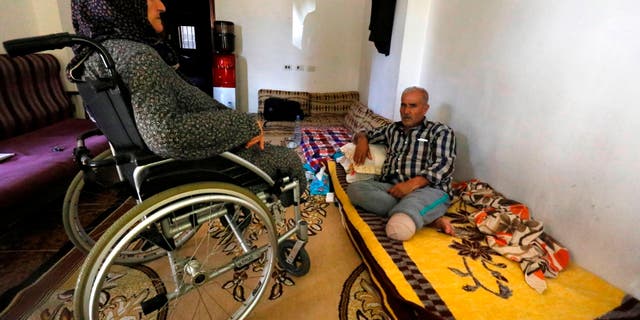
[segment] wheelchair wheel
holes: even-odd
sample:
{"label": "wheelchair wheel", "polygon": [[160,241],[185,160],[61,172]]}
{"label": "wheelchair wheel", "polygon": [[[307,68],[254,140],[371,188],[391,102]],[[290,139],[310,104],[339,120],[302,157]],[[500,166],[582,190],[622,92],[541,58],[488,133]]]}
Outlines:
{"label": "wheelchair wheel", "polygon": [[[101,233],[97,230],[92,233],[98,222],[106,219],[117,219],[117,212],[123,213],[135,205],[135,200],[129,196],[128,190],[121,184],[110,181],[104,181],[104,183],[85,181],[85,173],[81,170],[74,178],[68,188],[63,203],[62,218],[65,231],[72,243],[84,253],[88,253]],[[114,180],[117,175],[115,167],[96,168],[95,173],[105,180]],[[107,150],[94,158],[94,160],[104,159],[110,156],[111,152]]]}
{"label": "wheelchair wheel", "polygon": [[[212,182],[204,182],[185,185],[166,190],[147,199],[130,210],[105,232],[87,256],[79,274],[74,295],[75,314],[81,319],[96,319],[107,318],[113,315],[138,317],[145,313],[145,318],[192,319],[242,319],[249,314],[265,291],[277,254],[278,237],[270,214],[264,203],[248,190],[231,184]],[[165,256],[133,266],[119,265],[115,263],[118,256],[139,239],[144,239],[165,250]],[[173,238],[189,230],[198,230],[183,243],[177,243]]]}
{"label": "wheelchair wheel", "polygon": [[281,267],[293,275],[298,277],[306,275],[310,269],[310,258],[305,248],[301,248],[296,256],[291,263],[287,262],[287,258],[289,254],[292,250],[297,241],[288,239],[280,243],[279,252],[279,258],[278,262]]}
{"label": "wheelchair wheel", "polygon": [[[136,200],[131,196],[131,191],[125,184],[117,182],[117,173],[115,167],[101,167],[93,172],[98,176],[95,182],[87,181],[84,172],[80,171],[75,177],[68,188],[63,204],[62,219],[66,234],[74,245],[84,253],[88,253],[108,226],[130,209],[136,205]],[[154,259],[165,254],[163,249],[146,242],[139,240],[136,245],[130,245],[129,250],[123,251],[115,262],[123,264],[131,264]],[[185,232],[175,239],[181,242],[186,241],[194,232]],[[108,150],[93,159],[100,160],[112,155]],[[105,227],[98,230],[98,222],[104,222]]]}

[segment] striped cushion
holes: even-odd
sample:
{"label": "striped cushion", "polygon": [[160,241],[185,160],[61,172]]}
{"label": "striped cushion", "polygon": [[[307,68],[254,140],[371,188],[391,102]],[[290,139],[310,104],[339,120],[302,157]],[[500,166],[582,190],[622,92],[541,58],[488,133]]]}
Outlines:
{"label": "striped cushion", "polygon": [[392,121],[386,118],[375,113],[369,109],[368,110],[367,115],[363,119],[361,123],[361,129],[368,130],[369,130],[390,124]]}
{"label": "striped cushion", "polygon": [[365,117],[369,114],[369,109],[363,103],[358,103],[353,105],[345,116],[345,125],[350,131],[355,132],[364,129],[363,124]]}
{"label": "striped cushion", "polygon": [[361,102],[356,105],[352,106],[346,116],[344,121],[347,128],[353,132],[356,132],[362,130],[369,130],[392,123],[392,120],[386,118],[375,113]]}
{"label": "striped cushion", "polygon": [[302,109],[306,117],[310,115],[310,103],[309,98],[310,94],[308,92],[288,91],[281,90],[263,89],[259,89],[258,94],[258,111],[261,115],[264,111],[264,104],[267,99],[273,97],[281,98],[285,99],[299,102]]}
{"label": "striped cushion", "polygon": [[56,57],[50,54],[32,54],[21,57],[11,58],[5,54],[0,54],[0,139],[15,136],[41,128],[67,118],[72,118],[74,107],[69,97],[65,92],[60,74],[60,65]]}
{"label": "striped cushion", "polygon": [[332,114],[345,115],[354,104],[359,102],[359,93],[356,91],[348,91],[344,92],[314,93],[310,94],[311,115],[322,114]]}

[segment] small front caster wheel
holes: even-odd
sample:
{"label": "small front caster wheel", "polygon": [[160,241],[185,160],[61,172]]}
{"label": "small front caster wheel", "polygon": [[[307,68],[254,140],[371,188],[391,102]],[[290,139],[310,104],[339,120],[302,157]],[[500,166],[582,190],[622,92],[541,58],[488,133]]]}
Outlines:
{"label": "small front caster wheel", "polygon": [[279,263],[281,267],[291,274],[298,277],[304,275],[308,273],[310,268],[310,259],[308,254],[304,247],[299,250],[297,255],[291,264],[287,262],[287,258],[297,242],[294,240],[284,240],[279,246]]}

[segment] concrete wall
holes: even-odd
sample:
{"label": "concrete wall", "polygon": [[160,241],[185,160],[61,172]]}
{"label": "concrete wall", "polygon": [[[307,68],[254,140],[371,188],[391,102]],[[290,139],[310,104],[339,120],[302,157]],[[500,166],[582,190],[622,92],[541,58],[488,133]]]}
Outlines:
{"label": "concrete wall", "polygon": [[[358,90],[362,43],[362,28],[369,13],[364,11],[366,0],[341,1],[337,0],[271,0],[267,2],[258,2],[251,0],[215,0],[216,20],[234,21],[236,34],[237,76],[237,98],[239,110],[257,111],[257,93],[260,88],[311,91],[317,92],[343,90]],[[293,4],[299,6],[306,3],[315,4],[315,9],[303,18],[303,30],[298,48],[293,41]],[[291,65],[293,70],[286,71],[284,65]],[[304,67],[302,71],[295,70],[298,65]]]}

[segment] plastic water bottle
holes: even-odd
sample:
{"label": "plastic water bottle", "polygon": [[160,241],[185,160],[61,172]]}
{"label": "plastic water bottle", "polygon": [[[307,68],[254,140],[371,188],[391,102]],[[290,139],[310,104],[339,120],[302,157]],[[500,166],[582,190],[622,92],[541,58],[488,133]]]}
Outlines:
{"label": "plastic water bottle", "polygon": [[301,126],[301,120],[299,115],[296,116],[295,124],[293,140],[296,144],[296,146],[301,144],[302,135]]}

